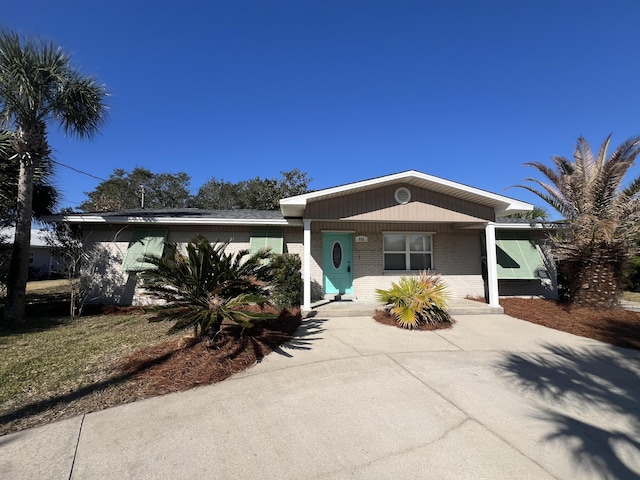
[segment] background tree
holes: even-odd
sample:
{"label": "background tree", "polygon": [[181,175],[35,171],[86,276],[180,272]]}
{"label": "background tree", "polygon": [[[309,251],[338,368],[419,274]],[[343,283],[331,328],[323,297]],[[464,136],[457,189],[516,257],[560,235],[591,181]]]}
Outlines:
{"label": "background tree", "polygon": [[531,211],[524,212],[520,212],[507,216],[507,218],[513,218],[532,221],[544,221],[548,220],[549,216],[548,211],[543,207],[539,206],[535,206]]}
{"label": "background tree", "polygon": [[236,197],[237,193],[236,184],[219,179],[214,177],[203,184],[199,189],[196,195],[189,200],[189,206],[194,208],[227,210],[238,204]]}
{"label": "background tree", "polygon": [[144,192],[144,208],[150,209],[167,208],[181,208],[185,207],[190,196],[189,190],[190,176],[183,172],[173,173],[154,173],[144,167],[135,167],[131,172],[121,169],[115,169],[108,180],[101,182],[94,191],[86,193],[88,199],[79,206],[79,210],[97,212],[114,211],[126,209],[137,209],[142,208],[142,188]]}
{"label": "background tree", "polygon": [[[81,316],[87,301],[107,297],[112,294],[123,289],[126,279],[123,273],[109,266],[121,263],[122,259],[108,248],[100,243],[90,244],[81,229],[80,225],[59,222],[54,224],[45,239],[58,263],[64,265],[65,275],[70,287],[70,316],[72,320]],[[60,214],[71,213],[68,209]],[[118,236],[120,232],[116,232],[114,239]]]}
{"label": "background tree", "polygon": [[281,178],[271,178],[263,179],[259,177],[235,183],[228,182],[214,178],[204,183],[190,202],[190,206],[198,208],[227,210],[240,209],[275,210],[280,209],[279,200],[286,197],[298,195],[308,192],[308,185],[311,180],[306,173],[294,168],[293,170],[281,172]]}
{"label": "background tree", "polygon": [[609,135],[594,157],[588,142],[582,137],[578,138],[573,161],[560,156],[551,157],[555,169],[539,162],[526,163],[546,177],[547,182],[532,178],[526,179],[541,188],[519,185],[536,194],[560,213],[567,220],[567,228],[556,232],[551,238],[554,254],[560,258],[560,267],[569,282],[569,295],[572,302],[583,305],[611,308],[617,306],[622,292],[623,270],[628,259],[639,251],[637,240],[640,233],[640,177],[635,178],[624,189],[623,184],[624,178],[640,151],[640,137],[632,138],[624,142],[607,159],[607,153],[611,136]]}
{"label": "background tree", "polygon": [[0,34],[0,126],[8,130],[14,130],[12,146],[19,164],[16,216],[16,232],[8,282],[4,313],[5,322],[23,321],[33,205],[33,192],[35,172],[50,158],[50,149],[47,140],[47,123],[56,123],[68,134],[83,138],[89,138],[95,134],[106,117],[105,88],[92,78],[84,76],[70,64],[70,57],[53,43],[28,39],[23,40],[15,33],[3,30]]}

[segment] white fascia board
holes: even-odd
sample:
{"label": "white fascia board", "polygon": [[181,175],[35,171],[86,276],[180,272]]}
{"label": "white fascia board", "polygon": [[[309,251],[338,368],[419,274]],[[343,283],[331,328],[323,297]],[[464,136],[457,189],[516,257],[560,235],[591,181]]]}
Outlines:
{"label": "white fascia board", "polygon": [[496,230],[533,230],[538,229],[536,230],[546,229],[544,226],[538,223],[534,224],[505,224],[495,223]]}
{"label": "white fascia board", "polygon": [[386,182],[418,175],[426,175],[412,170],[413,171],[409,171],[357,182],[338,186],[307,193],[279,200],[281,205],[290,206],[306,206],[307,200],[319,197],[330,195],[337,193],[348,192],[349,190],[371,186]]}
{"label": "white fascia board", "polygon": [[496,214],[511,213],[533,210],[534,206],[531,204],[466,185],[419,172],[414,170],[404,172],[334,187],[283,199],[280,200],[281,209],[284,216],[302,216],[306,206],[307,200],[349,191],[355,189],[373,186],[383,183],[407,179],[414,178],[464,192],[473,194],[485,198],[500,202],[505,205],[495,208]]}
{"label": "white fascia board", "polygon": [[505,229],[514,230],[556,230],[566,228],[568,227],[565,224],[549,222],[537,222],[533,224],[508,224],[496,223],[495,225],[497,230],[507,230]]}
{"label": "white fascia board", "polygon": [[98,215],[72,215],[70,216],[61,216],[57,218],[52,218],[53,221],[60,221],[72,223],[91,223],[114,224],[151,224],[174,225],[237,225],[302,226],[302,219],[240,219],[210,218],[192,218],[170,217],[144,217],[138,216],[106,217]]}

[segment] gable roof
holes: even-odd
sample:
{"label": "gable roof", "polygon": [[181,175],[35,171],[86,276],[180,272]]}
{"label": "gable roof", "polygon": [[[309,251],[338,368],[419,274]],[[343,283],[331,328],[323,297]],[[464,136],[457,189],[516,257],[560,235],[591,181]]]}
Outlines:
{"label": "gable roof", "polygon": [[497,215],[502,215],[533,210],[533,205],[528,203],[448,180],[426,174],[413,170],[407,171],[316,191],[280,200],[281,211],[284,217],[303,217],[307,202],[331,198],[364,191],[391,184],[400,184],[411,185],[465,200],[492,207]]}

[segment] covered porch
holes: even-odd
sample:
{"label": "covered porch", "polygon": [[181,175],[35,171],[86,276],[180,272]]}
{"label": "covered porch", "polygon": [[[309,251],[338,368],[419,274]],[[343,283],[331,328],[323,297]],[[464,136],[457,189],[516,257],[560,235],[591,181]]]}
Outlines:
{"label": "covered porch", "polygon": [[311,311],[313,302],[324,297],[349,295],[357,300],[374,300],[376,288],[387,288],[402,276],[414,275],[423,270],[438,274],[449,287],[453,297],[462,298],[468,296],[486,298],[490,307],[498,307],[498,270],[496,248],[496,219],[501,215],[533,209],[532,205],[499,195],[415,171],[409,171],[286,198],[280,201],[283,217],[303,219],[302,263],[303,285],[303,310]]}

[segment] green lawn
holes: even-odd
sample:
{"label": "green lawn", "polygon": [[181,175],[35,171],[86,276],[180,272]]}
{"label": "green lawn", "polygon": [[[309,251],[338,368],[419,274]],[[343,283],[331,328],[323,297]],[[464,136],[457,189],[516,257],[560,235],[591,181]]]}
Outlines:
{"label": "green lawn", "polygon": [[[93,386],[108,378],[111,373],[108,367],[112,361],[143,346],[154,344],[169,339],[166,333],[169,326],[165,323],[149,323],[146,315],[101,315],[81,318],[73,322],[62,319],[32,319],[31,329],[20,332],[0,332],[0,417],[49,399],[74,393],[84,388]],[[1,427],[0,434],[5,433]]]}

